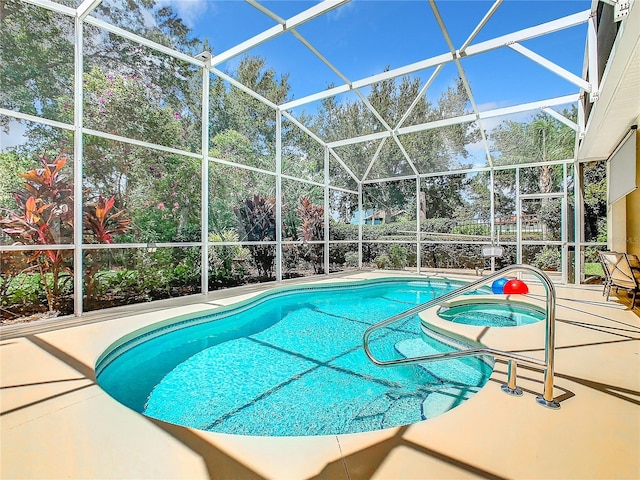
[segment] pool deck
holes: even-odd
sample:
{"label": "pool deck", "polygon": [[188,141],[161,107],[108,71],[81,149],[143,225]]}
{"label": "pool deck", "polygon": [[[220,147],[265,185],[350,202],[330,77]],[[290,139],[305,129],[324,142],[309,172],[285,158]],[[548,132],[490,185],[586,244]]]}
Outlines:
{"label": "pool deck", "polygon": [[[266,287],[250,287],[86,314],[82,319],[67,319],[55,328],[50,320],[0,328],[0,479],[57,478],[190,479],[398,479],[427,478],[624,479],[640,479],[640,306],[634,310],[614,296],[606,303],[600,286],[587,287],[557,286],[556,374],[554,394],[562,408],[555,410],[537,405],[535,397],[542,393],[542,372],[520,366],[518,383],[525,393],[520,398],[504,394],[499,387],[506,382],[506,364],[499,362],[486,386],[468,401],[441,416],[412,425],[368,433],[311,437],[250,437],[209,433],[156,421],[129,410],[104,393],[95,382],[94,362],[110,344],[133,330],[180,314],[203,311],[253,296]],[[505,329],[432,322],[489,346],[543,358],[545,322]],[[356,272],[345,276],[315,278],[313,282],[333,282],[404,275],[387,272]],[[532,302],[543,298],[542,286],[530,284]],[[425,312],[424,318],[431,322],[432,312]]]}

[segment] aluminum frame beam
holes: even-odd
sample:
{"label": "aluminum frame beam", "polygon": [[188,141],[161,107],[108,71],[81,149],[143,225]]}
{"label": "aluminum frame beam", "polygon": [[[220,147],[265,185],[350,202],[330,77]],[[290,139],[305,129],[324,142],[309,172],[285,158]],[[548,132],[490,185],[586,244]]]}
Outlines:
{"label": "aluminum frame beam", "polygon": [[455,48],[442,18],[434,0],[430,0],[429,3],[446,42],[455,58],[455,63],[469,99],[472,109],[476,116],[476,120],[480,132],[481,138],[485,152],[486,158],[490,166],[493,164],[490,152],[489,144],[478,113],[478,108],[470,85],[464,69],[460,61],[459,56],[455,53]]}
{"label": "aluminum frame beam", "polygon": [[474,55],[512,44],[513,43],[520,42],[568,28],[574,27],[587,22],[591,16],[591,10],[586,10],[558,19],[540,24],[536,26],[527,28],[489,40],[468,46],[465,52],[467,56]]}
{"label": "aluminum frame beam", "polygon": [[74,154],[73,163],[73,237],[74,254],[73,273],[73,285],[74,313],[77,317],[83,314],[83,297],[84,283],[83,252],[82,248],[84,223],[83,218],[84,199],[83,194],[83,161],[84,157],[83,126],[84,104],[83,69],[84,58],[83,53],[84,37],[81,17],[77,16],[74,20],[74,35],[75,39],[74,50],[74,124],[73,150]]}
{"label": "aluminum frame beam", "polygon": [[200,67],[204,67],[204,62],[191,56],[147,39],[131,32],[88,15],[84,20],[85,23],[92,25],[132,41],[139,44],[150,48],[156,51],[186,62],[187,63]]}
{"label": "aluminum frame beam", "polygon": [[597,22],[597,18],[594,14],[590,19],[588,23],[587,42],[587,50],[588,76],[589,80],[592,85],[592,90],[590,93],[590,101],[593,102],[599,99],[600,81],[599,77],[598,60]]}
{"label": "aluminum frame beam", "polygon": [[460,56],[466,56],[465,50],[471,43],[493,15],[497,10],[501,4],[502,4],[503,0],[496,0],[488,11],[460,48],[459,53]]}
{"label": "aluminum frame beam", "polygon": [[215,56],[212,60],[212,65],[216,66],[259,45],[280,35],[285,32],[303,24],[348,2],[350,0],[324,0],[318,4],[274,26],[235,46]]}
{"label": "aluminum frame beam", "polygon": [[334,158],[339,164],[354,180],[357,184],[361,183],[361,179],[360,179],[355,175],[351,169],[340,157],[337,152],[335,152],[328,144],[327,146],[331,154]]}
{"label": "aluminum frame beam", "polygon": [[513,43],[508,45],[508,47],[544,67],[559,76],[588,92],[592,92],[592,85],[588,82],[580,77],[554,63],[518,43]]}
{"label": "aluminum frame beam", "polygon": [[580,130],[579,126],[574,122],[551,108],[546,107],[541,109],[542,111],[555,118],[570,128],[577,132],[581,131]]}
{"label": "aluminum frame beam", "polygon": [[209,108],[210,78],[209,65],[210,59],[208,56],[202,69],[202,108],[201,153],[201,219],[201,240],[202,244],[201,251],[201,294],[207,294],[209,289],[209,244],[208,240],[209,234],[209,137],[210,130],[209,115]]}
{"label": "aluminum frame beam", "polygon": [[40,117],[33,115],[7,109],[3,108],[0,108],[0,114],[5,116],[28,121],[33,122],[40,123],[49,126],[66,130],[72,131],[76,130],[74,125],[65,123]]}
{"label": "aluminum frame beam", "polygon": [[355,81],[350,85],[344,85],[303,97],[299,99],[281,104],[280,108],[286,110],[329,97],[354,89],[370,85],[377,82],[409,74],[442,64],[448,63],[461,56],[471,56],[519,42],[527,40],[560,30],[573,27],[587,22],[591,15],[590,9],[578,13],[509,34],[468,46],[462,54],[459,50],[454,54],[450,53],[442,54],[379,74]]}
{"label": "aluminum frame beam", "polygon": [[96,7],[102,3],[102,0],[85,0],[76,8],[76,15],[79,19],[84,20]]}
{"label": "aluminum frame beam", "polygon": [[219,77],[224,80],[256,99],[275,110],[279,110],[278,106],[274,103],[233,78],[227,74],[213,67],[210,67],[210,71]]}
{"label": "aluminum frame beam", "polygon": [[[509,170],[512,170],[516,168],[527,168],[552,165],[561,165],[574,162],[574,159],[566,159],[562,160],[551,160],[543,162],[533,162],[514,165],[499,165],[469,168],[456,170],[440,171],[419,174],[418,177],[422,178],[441,177],[443,176],[458,175],[481,172]],[[363,180],[362,184],[367,185],[377,183],[416,179],[416,175],[406,175],[404,176],[400,176]]]}
{"label": "aluminum frame beam", "polygon": [[58,3],[47,0],[22,0],[22,2],[30,4],[37,6],[73,17],[75,17],[77,13],[76,9],[71,8]]}

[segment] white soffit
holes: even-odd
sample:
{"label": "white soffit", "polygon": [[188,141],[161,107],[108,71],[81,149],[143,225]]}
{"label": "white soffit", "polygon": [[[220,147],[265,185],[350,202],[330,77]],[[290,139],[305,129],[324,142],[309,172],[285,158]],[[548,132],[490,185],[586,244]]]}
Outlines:
{"label": "white soffit", "polygon": [[621,35],[616,41],[600,87],[600,98],[593,106],[587,125],[585,137],[578,150],[578,160],[598,160],[608,158],[627,133],[630,126],[636,123],[640,114],[640,1],[635,1],[632,5],[629,15],[623,22]]}

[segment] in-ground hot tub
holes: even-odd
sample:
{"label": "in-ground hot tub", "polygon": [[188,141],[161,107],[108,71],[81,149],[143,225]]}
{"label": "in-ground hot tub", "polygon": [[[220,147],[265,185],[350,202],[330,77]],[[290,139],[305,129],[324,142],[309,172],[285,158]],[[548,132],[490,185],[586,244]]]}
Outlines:
{"label": "in-ground hot tub", "polygon": [[502,327],[516,327],[536,323],[545,319],[545,309],[527,303],[509,300],[480,299],[474,300],[463,300],[444,305],[438,310],[438,316],[442,319],[456,323],[477,326]]}

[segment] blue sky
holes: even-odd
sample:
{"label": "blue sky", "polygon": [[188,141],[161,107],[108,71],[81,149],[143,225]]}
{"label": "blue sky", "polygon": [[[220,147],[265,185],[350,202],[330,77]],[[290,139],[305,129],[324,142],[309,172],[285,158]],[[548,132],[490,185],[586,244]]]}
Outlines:
{"label": "blue sky", "polygon": [[[393,1],[355,0],[300,27],[298,31],[350,80],[357,80],[383,71],[386,67],[395,68],[447,52],[448,48],[427,1]],[[574,93],[578,88],[510,49],[502,49],[465,59],[463,63],[477,103],[488,107],[509,105]],[[273,26],[274,22],[264,14],[243,1],[212,2],[204,0],[183,0],[171,3],[198,37],[209,37],[215,55]],[[247,52],[265,58],[277,72],[288,73],[293,95],[298,98],[323,90],[332,83],[343,84],[341,80],[290,34],[284,34]],[[476,38],[475,43],[591,8],[590,1],[522,1],[506,0]],[[581,76],[584,56],[586,24],[525,42],[526,47]],[[482,1],[447,0],[436,2],[455,47],[460,47],[494,2]],[[304,1],[263,1],[263,5],[285,20],[317,3]],[[458,73],[454,65],[447,65],[431,89],[434,95],[443,90]],[[235,68],[238,58],[220,65],[222,70]],[[424,79],[429,77],[431,70],[416,74]]]}
{"label": "blue sky", "polygon": [[[354,0],[299,27],[297,31],[351,81],[357,80],[449,52],[448,46],[427,0]],[[578,87],[507,47],[465,58],[461,61],[480,112],[488,110],[577,93]],[[210,39],[214,56],[276,25],[273,20],[244,1],[235,0],[216,2],[201,0],[184,0],[171,3],[198,37]],[[336,75],[292,35],[286,33],[247,52],[267,59],[267,65],[282,74],[288,73],[293,98],[299,98],[322,91],[332,84],[342,85],[343,81]],[[471,44],[477,43],[589,9],[592,3],[588,0],[516,0],[505,0]],[[524,46],[582,78],[586,40],[587,24],[581,25],[523,42]],[[493,1],[436,0],[436,4],[455,48],[460,47],[493,5]],[[318,3],[303,1],[261,1],[262,5],[285,20]],[[443,91],[457,79],[458,71],[454,63],[445,66],[427,92],[429,101],[437,101]],[[526,121],[535,111],[484,120],[482,126],[485,131],[490,131],[503,120]],[[466,146],[473,164],[482,165],[486,162],[484,145],[479,142]],[[222,70],[234,70],[240,56],[218,66]],[[302,109],[313,113],[319,101],[293,110],[296,117]],[[412,73],[425,82],[435,69]],[[358,100],[354,92],[337,96],[337,100]]]}

